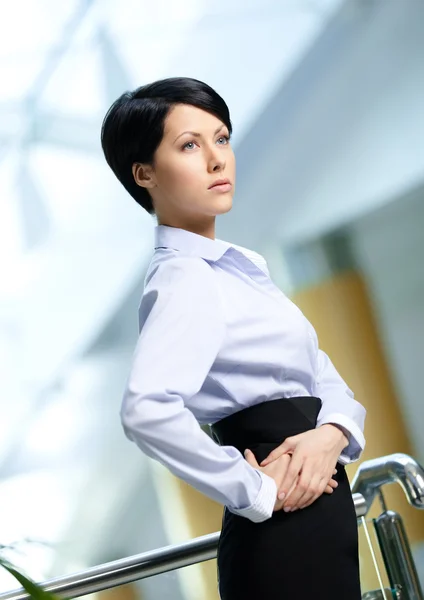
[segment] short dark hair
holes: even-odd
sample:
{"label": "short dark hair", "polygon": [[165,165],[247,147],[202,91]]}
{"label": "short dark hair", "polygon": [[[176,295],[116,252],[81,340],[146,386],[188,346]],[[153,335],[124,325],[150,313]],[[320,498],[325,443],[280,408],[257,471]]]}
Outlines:
{"label": "short dark hair", "polygon": [[165,120],[171,108],[177,104],[189,104],[209,112],[221,120],[227,127],[231,136],[232,128],[228,106],[220,95],[206,83],[192,78],[175,77],[158,80],[140,87],[132,91],[126,91],[114,102],[105,115],[101,129],[101,144],[107,162],[118,179],[133,198],[151,215],[155,214],[151,196],[147,189],[136,184],[132,171],[132,165],[136,162],[154,165],[154,155],[163,138]]}

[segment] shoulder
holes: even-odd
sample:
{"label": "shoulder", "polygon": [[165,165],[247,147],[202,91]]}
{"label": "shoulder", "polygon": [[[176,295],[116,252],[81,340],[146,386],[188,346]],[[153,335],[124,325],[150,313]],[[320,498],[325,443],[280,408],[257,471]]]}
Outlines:
{"label": "shoulder", "polygon": [[243,254],[260,268],[267,272],[268,271],[266,259],[262,255],[255,251],[245,247],[231,243],[232,247]]}
{"label": "shoulder", "polygon": [[206,317],[216,313],[221,305],[221,294],[214,271],[208,263],[201,257],[177,254],[168,256],[159,261],[152,261],[149,267],[139,308],[139,326],[140,330],[154,308],[157,314],[161,313],[163,319],[166,315],[175,323],[180,319],[193,318],[197,314]]}
{"label": "shoulder", "polygon": [[184,254],[174,251],[169,251],[160,253],[154,255],[148,267],[145,279],[145,287],[164,287],[194,284],[199,285],[203,285],[209,281],[213,281],[214,277],[213,271],[210,265],[201,257]]}

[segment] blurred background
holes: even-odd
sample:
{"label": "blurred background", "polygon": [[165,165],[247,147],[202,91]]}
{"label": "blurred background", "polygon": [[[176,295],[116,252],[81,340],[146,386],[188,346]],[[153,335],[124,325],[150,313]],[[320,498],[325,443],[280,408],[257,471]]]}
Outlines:
{"label": "blurred background", "polygon": [[[229,105],[234,128],[233,143],[237,159],[237,188],[232,211],[217,220],[217,237],[254,249],[266,257],[273,280],[296,301],[317,329],[322,346],[368,410],[366,459],[402,451],[424,461],[423,343],[424,335],[424,2],[417,0],[152,0],[18,0],[3,7],[0,36],[0,544],[18,544],[8,555],[34,578],[42,580],[219,530],[222,509],[184,486],[125,439],[119,420],[121,397],[137,336],[137,312],[145,271],[152,255],[154,221],[132,200],[107,166],[100,148],[100,126],[107,108],[122,92],[165,76],[188,76],[204,80],[221,94]],[[102,594],[121,598],[193,600],[217,598],[215,560]],[[420,573],[424,574],[424,517],[393,492],[391,499],[405,518]],[[18,587],[15,581],[0,570],[0,592]],[[368,556],[364,548],[361,557],[365,574]]]}

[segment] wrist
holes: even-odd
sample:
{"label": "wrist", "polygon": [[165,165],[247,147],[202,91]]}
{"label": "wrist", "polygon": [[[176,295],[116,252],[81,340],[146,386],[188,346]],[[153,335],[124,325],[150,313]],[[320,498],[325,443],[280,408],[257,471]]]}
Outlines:
{"label": "wrist", "polygon": [[333,434],[340,442],[341,450],[345,449],[349,444],[349,435],[347,431],[341,426],[337,424],[333,423],[326,423],[322,425],[321,424],[320,428],[325,428]]}

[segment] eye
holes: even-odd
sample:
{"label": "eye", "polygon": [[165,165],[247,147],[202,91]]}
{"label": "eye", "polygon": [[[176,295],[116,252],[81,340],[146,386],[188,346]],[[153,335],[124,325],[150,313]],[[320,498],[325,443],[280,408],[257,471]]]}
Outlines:
{"label": "eye", "polygon": [[[183,150],[187,148],[187,146],[191,145],[189,144],[194,144],[194,142],[193,141],[189,141],[191,142],[186,142],[188,143],[184,144],[182,148]],[[188,148],[189,150],[192,148]]]}
{"label": "eye", "polygon": [[[182,147],[182,150],[191,150],[195,147],[195,142],[193,141],[188,141],[190,142],[186,142]],[[230,139],[230,137],[226,135],[223,135],[219,137],[217,141],[219,142],[219,141],[223,140],[225,141],[219,144],[220,145],[225,145],[229,143]]]}

